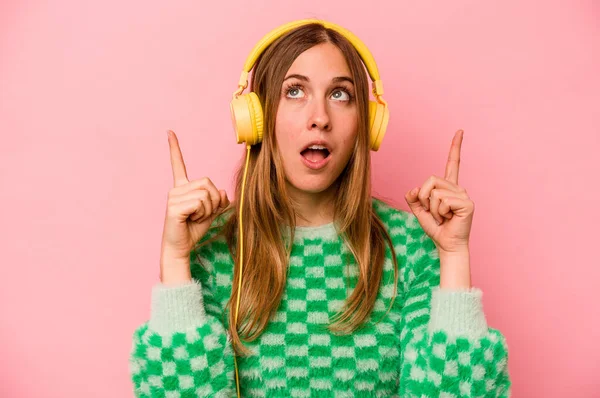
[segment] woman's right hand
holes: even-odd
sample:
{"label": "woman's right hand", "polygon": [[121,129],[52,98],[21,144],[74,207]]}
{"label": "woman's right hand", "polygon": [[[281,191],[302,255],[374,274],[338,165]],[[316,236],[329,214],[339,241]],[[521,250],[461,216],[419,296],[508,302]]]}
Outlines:
{"label": "woman's right hand", "polygon": [[175,133],[169,130],[168,138],[174,183],[174,187],[169,191],[161,248],[160,273],[161,281],[165,284],[176,284],[191,280],[190,262],[189,256],[193,247],[207,232],[214,219],[226,209],[230,203],[225,190],[218,190],[209,178],[205,177],[201,179],[189,181],[187,175],[183,157]]}

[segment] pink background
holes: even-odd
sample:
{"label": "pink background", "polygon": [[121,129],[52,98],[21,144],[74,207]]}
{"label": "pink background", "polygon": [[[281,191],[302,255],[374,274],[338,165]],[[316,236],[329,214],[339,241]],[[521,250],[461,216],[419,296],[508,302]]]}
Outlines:
{"label": "pink background", "polygon": [[484,290],[484,305],[489,325],[504,332],[509,345],[509,365],[515,397],[600,397],[599,245],[600,55],[600,6],[594,1],[567,2],[471,1],[308,2],[268,1],[168,2],[161,1],[49,2],[35,1],[3,2],[0,8],[0,124],[0,197],[2,286],[0,290],[0,397],[132,397],[127,365],[133,330],[149,316],[150,288],[158,279],[158,259],[167,192],[172,183],[166,129],[173,129],[179,136],[190,178],[209,177],[232,195],[232,175],[245,150],[236,145],[229,116],[229,102],[243,64],[253,45],[270,30],[290,20],[315,17],[338,23],[356,33],[367,44],[378,61],[392,115],[386,138],[373,160],[375,190],[407,211],[404,194],[433,174],[442,176],[453,133],[461,127],[465,132],[459,181],[476,203],[471,245],[473,283]]}

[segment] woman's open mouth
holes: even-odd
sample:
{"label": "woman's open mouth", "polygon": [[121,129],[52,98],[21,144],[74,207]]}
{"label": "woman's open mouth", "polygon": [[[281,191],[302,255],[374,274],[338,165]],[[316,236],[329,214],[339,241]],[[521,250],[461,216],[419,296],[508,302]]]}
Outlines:
{"label": "woman's open mouth", "polygon": [[325,147],[313,145],[300,153],[301,157],[304,164],[308,167],[312,169],[317,170],[323,168],[328,163],[330,158],[331,158],[329,150]]}

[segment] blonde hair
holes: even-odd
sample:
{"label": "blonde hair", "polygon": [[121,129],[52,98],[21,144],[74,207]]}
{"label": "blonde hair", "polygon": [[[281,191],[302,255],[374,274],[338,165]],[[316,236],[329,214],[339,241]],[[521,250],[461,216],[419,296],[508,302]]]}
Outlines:
{"label": "blonde hair", "polygon": [[[329,327],[333,333],[350,333],[358,328],[369,316],[376,300],[382,276],[386,241],[391,249],[395,275],[394,284],[396,288],[398,277],[398,266],[391,238],[372,207],[368,115],[369,81],[360,57],[353,45],[342,35],[319,24],[307,24],[293,30],[273,42],[259,57],[255,66],[250,87],[260,98],[264,114],[264,132],[262,142],[251,147],[249,156],[245,197],[243,205],[243,237],[244,261],[238,319],[236,324],[233,309],[237,298],[240,265],[237,251],[238,221],[244,161],[236,173],[235,209],[214,237],[201,243],[197,247],[207,244],[223,234],[235,263],[231,296],[227,304],[229,311],[229,329],[236,355],[247,355],[251,353],[241,340],[252,341],[259,337],[278,308],[284,291],[296,220],[293,202],[287,192],[283,164],[276,145],[275,122],[283,81],[288,70],[299,55],[313,46],[328,42],[337,46],[344,55],[354,81],[358,113],[358,132],[355,148],[345,168],[334,184],[340,195],[335,195],[334,225],[356,261],[359,271],[356,287]],[[290,227],[291,239],[286,242],[282,235],[282,224]]]}

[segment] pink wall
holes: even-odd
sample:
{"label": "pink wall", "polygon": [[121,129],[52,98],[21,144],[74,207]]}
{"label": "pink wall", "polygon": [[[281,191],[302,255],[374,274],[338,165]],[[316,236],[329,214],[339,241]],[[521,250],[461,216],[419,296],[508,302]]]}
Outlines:
{"label": "pink wall", "polygon": [[387,136],[373,160],[375,190],[406,210],[403,194],[432,174],[443,175],[449,145],[455,129],[465,129],[460,180],[476,204],[471,246],[473,283],[483,289],[488,323],[508,336],[514,397],[599,397],[600,386],[599,255],[600,48],[599,7],[595,1],[569,2],[390,1],[386,3],[306,0],[302,3],[273,1],[147,2],[14,1],[0,5],[0,178],[0,240],[2,287],[0,291],[0,397],[131,397],[127,366],[132,331],[149,316],[150,288],[156,281],[166,194],[172,183],[166,129],[173,129],[179,136],[191,179],[208,176],[232,194],[232,175],[245,149],[235,143],[229,116],[229,102],[247,53],[265,32],[289,20],[311,17],[327,19],[349,28],[365,41],[378,61],[392,115]]}

